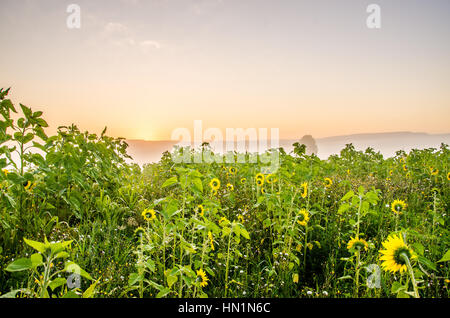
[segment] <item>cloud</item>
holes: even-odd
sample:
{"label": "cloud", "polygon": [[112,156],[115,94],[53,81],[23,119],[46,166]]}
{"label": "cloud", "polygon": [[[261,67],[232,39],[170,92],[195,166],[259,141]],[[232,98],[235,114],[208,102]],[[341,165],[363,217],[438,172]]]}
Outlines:
{"label": "cloud", "polygon": [[139,45],[144,48],[155,47],[153,48],[159,49],[161,48],[161,44],[158,42],[157,41],[145,40],[140,42]]}

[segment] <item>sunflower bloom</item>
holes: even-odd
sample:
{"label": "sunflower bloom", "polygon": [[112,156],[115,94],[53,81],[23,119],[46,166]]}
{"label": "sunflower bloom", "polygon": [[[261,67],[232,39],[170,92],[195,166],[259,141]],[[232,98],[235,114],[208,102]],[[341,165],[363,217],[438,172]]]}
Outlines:
{"label": "sunflower bloom", "polygon": [[448,172],[447,175],[447,180],[449,180],[450,182],[450,172]]}
{"label": "sunflower bloom", "polygon": [[234,167],[230,167],[229,169],[229,173],[233,175],[236,174],[236,168]]}
{"label": "sunflower bloom", "polygon": [[439,172],[439,170],[432,167],[428,168],[430,169],[430,174],[434,176],[438,174]]}
{"label": "sunflower bloom", "polygon": [[407,271],[407,266],[405,261],[402,255],[405,255],[409,259],[413,259],[417,258],[413,251],[406,245],[403,239],[400,235],[390,235],[386,241],[381,244],[385,248],[380,251],[380,260],[383,261],[381,265],[385,271],[394,272],[392,273],[398,272],[403,273]]}
{"label": "sunflower bloom", "polygon": [[232,191],[234,190],[234,186],[232,184],[228,183],[226,187],[227,187],[227,190]]}
{"label": "sunflower bloom", "polygon": [[246,182],[246,178],[241,178],[241,181],[240,179],[241,184],[245,184]]}
{"label": "sunflower bloom", "polygon": [[301,209],[299,212],[297,223],[301,225],[302,226],[306,226],[309,220],[309,214],[307,210],[305,209]]}
{"label": "sunflower bloom", "polygon": [[393,213],[398,214],[402,214],[402,212],[406,209],[407,205],[403,200],[394,200],[392,204],[391,205],[391,209]]}
{"label": "sunflower bloom", "polygon": [[203,287],[207,286],[208,284],[208,280],[209,280],[206,274],[203,270],[204,269],[200,269],[198,270],[197,271],[197,278],[200,282],[200,286]]}
{"label": "sunflower bloom", "polygon": [[144,220],[149,221],[156,219],[156,212],[152,209],[146,209],[140,214],[143,216]]}
{"label": "sunflower bloom", "polygon": [[260,173],[258,173],[255,177],[256,182],[259,186],[260,185],[264,184],[265,179],[264,174]]}
{"label": "sunflower bloom", "polygon": [[220,180],[216,178],[213,178],[210,182],[209,184],[212,189],[218,190],[220,187]]}
{"label": "sunflower bloom", "polygon": [[196,213],[197,213],[201,216],[203,217],[204,215],[204,209],[203,205],[198,205],[196,209],[195,208]]}
{"label": "sunflower bloom", "polygon": [[276,176],[272,174],[268,174],[266,178],[266,182],[269,184],[271,184],[277,181],[277,180]]}
{"label": "sunflower bloom", "polygon": [[326,188],[332,187],[331,186],[333,183],[332,179],[327,177],[328,178],[324,178],[324,184]]}

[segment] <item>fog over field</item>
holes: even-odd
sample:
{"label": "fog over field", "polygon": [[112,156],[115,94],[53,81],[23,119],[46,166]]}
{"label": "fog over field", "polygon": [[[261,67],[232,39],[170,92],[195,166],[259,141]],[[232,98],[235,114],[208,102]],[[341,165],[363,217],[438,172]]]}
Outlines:
{"label": "fog over field", "polygon": [[[315,139],[318,150],[318,158],[325,159],[334,154],[338,154],[347,144],[352,143],[357,150],[364,150],[370,147],[382,153],[386,157],[394,156],[396,151],[401,150],[408,152],[413,149],[439,148],[441,143],[450,144],[450,134],[434,134],[407,132],[391,132],[389,133],[374,133],[337,136]],[[134,161],[141,165],[147,163],[159,161],[163,152],[172,150],[173,146],[178,143],[175,141],[156,141],[134,140],[126,140],[129,145],[128,152],[132,157]],[[289,153],[292,149],[292,144],[299,141],[301,137],[297,140],[279,140],[279,146],[284,148]],[[249,151],[257,151],[256,147],[250,147]],[[266,143],[270,146],[270,140]]]}

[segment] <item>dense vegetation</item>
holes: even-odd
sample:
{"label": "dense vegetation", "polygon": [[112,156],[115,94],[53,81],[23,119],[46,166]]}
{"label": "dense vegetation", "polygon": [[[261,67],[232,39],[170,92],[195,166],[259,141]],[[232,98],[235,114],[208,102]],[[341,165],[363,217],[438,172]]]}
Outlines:
{"label": "dense vegetation", "polygon": [[127,163],[126,142],[120,139],[82,132],[75,126],[59,127],[56,136],[46,136],[44,129],[47,125],[40,112],[21,105],[18,109],[7,97],[9,90],[0,90],[0,169],[0,292],[3,297],[411,297],[448,297],[449,271],[449,148],[443,144],[440,149],[413,150],[409,153],[400,151],[392,158],[385,158],[373,150],[357,151],[350,144],[338,154],[322,161],[314,155],[305,155],[305,145],[295,144],[292,154],[277,148],[281,166],[270,174],[263,163],[228,164],[224,163],[190,164],[174,163],[173,153],[165,153],[159,162],[141,167]]}

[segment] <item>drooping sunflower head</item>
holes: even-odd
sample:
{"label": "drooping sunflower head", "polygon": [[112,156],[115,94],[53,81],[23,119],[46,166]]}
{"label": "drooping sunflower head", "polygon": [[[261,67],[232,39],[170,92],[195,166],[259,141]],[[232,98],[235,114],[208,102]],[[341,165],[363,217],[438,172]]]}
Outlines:
{"label": "drooping sunflower head", "polygon": [[236,168],[234,167],[230,167],[229,169],[229,173],[233,175],[236,174]]}
{"label": "drooping sunflower head", "polygon": [[198,205],[195,210],[195,212],[201,216],[204,216],[204,209],[203,205]]}
{"label": "drooping sunflower head", "polygon": [[406,209],[407,205],[404,200],[394,200],[392,204],[391,205],[391,209],[393,213],[398,214],[402,214],[405,209]]}
{"label": "drooping sunflower head", "polygon": [[331,187],[331,186],[333,183],[332,179],[327,177],[325,178],[324,179],[324,186],[327,188]]}
{"label": "drooping sunflower head", "polygon": [[203,270],[204,269],[201,269],[197,270],[197,282],[199,282],[201,287],[204,287],[208,285],[208,280],[209,280],[206,274]]}
{"label": "drooping sunflower head", "polygon": [[146,209],[140,214],[143,216],[144,220],[149,221],[156,219],[156,212],[152,209]]}
{"label": "drooping sunflower head", "polygon": [[214,190],[218,190],[220,187],[220,180],[216,178],[213,178],[210,182],[209,184],[212,189]]}
{"label": "drooping sunflower head", "polygon": [[232,184],[228,183],[227,186],[226,185],[228,191],[233,191],[234,190],[234,186]]}
{"label": "drooping sunflower head", "polygon": [[302,189],[302,193],[301,194],[302,198],[306,198],[308,193],[308,184],[309,183],[305,182],[301,184]]}
{"label": "drooping sunflower head", "polygon": [[405,243],[401,235],[390,235],[386,241],[381,244],[385,248],[380,251],[380,259],[382,262],[381,266],[385,271],[389,271],[394,273],[400,271],[400,273],[406,272],[407,269],[406,260],[404,259],[405,255],[409,259],[414,259],[418,257],[415,254]]}
{"label": "drooping sunflower head", "polygon": [[297,223],[301,225],[302,226],[306,226],[309,220],[309,212],[305,209],[301,209],[297,217]]}
{"label": "drooping sunflower head", "polygon": [[213,250],[215,249],[214,247],[214,241],[213,236],[211,231],[208,232],[208,237],[210,242],[211,250],[215,251]]}
{"label": "drooping sunflower head", "polygon": [[145,233],[145,229],[141,227],[139,227],[134,230],[134,235],[138,237],[142,236]]}
{"label": "drooping sunflower head", "polygon": [[363,249],[367,251],[368,249],[368,243],[363,239],[356,237],[355,238],[351,238],[347,245],[347,249],[349,250],[354,249],[363,250]]}

